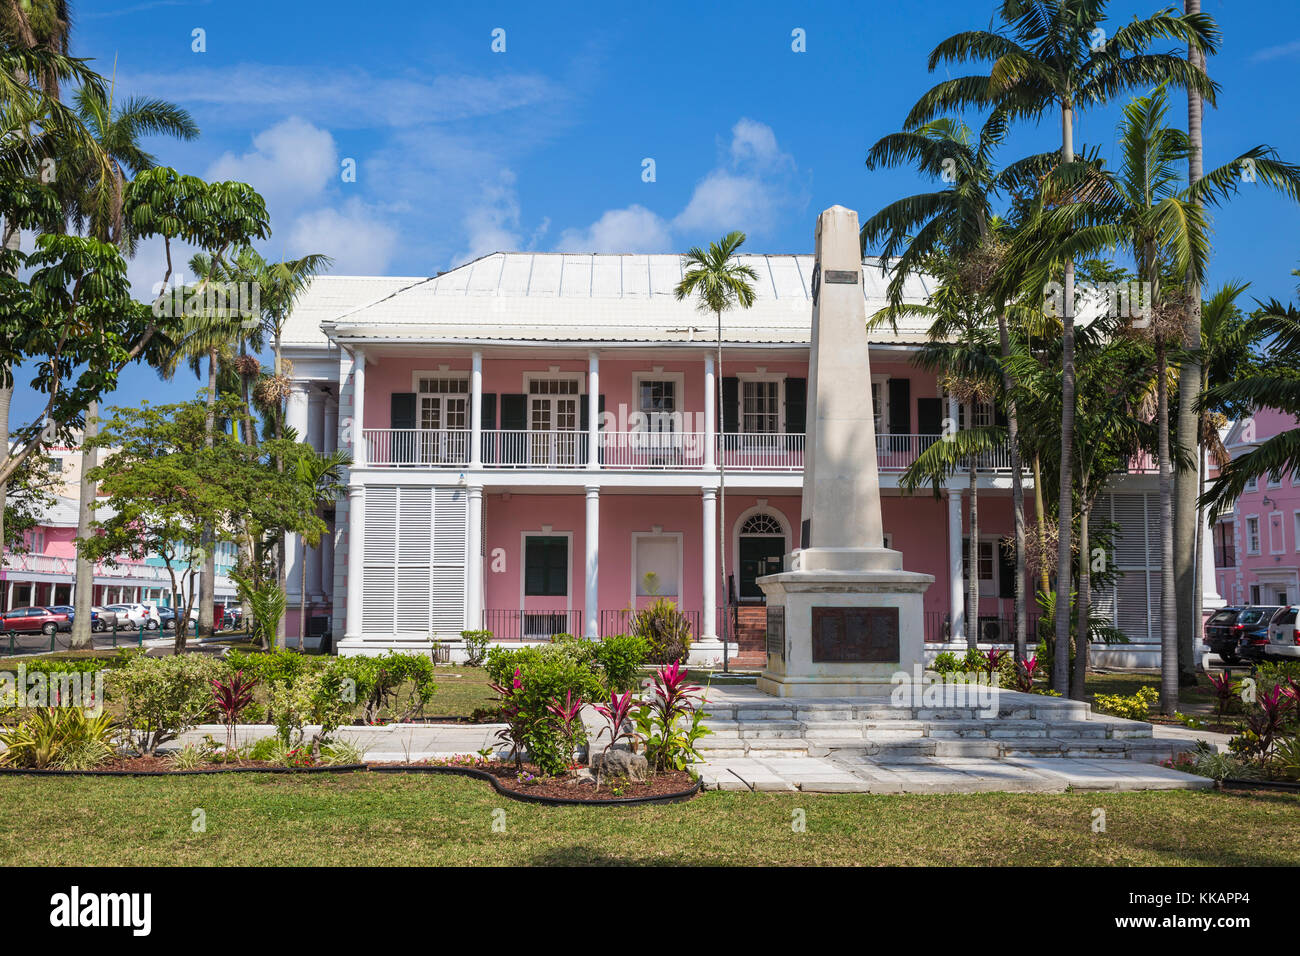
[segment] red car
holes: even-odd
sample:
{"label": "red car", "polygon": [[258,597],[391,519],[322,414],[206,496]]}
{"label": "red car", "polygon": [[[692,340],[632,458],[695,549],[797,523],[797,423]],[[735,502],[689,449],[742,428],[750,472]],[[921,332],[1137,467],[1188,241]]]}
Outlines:
{"label": "red car", "polygon": [[28,607],[14,609],[0,616],[0,631],[8,633],[41,633],[52,635],[59,631],[70,631],[72,625],[68,614],[55,611],[46,607]]}

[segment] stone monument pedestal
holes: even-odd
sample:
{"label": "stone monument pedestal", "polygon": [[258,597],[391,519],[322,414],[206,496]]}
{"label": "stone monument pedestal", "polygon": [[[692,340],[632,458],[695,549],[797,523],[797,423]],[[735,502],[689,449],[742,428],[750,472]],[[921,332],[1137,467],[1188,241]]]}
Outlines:
{"label": "stone monument pedestal", "polygon": [[[891,679],[899,670],[911,674],[913,665],[924,662],[923,592],[935,581],[932,575],[901,570],[901,553],[886,549],[809,549],[791,554],[792,570],[757,579],[767,598],[767,664],[756,685],[760,691],[780,697],[886,696],[892,688]],[[852,569],[838,570],[834,565],[847,565]]]}

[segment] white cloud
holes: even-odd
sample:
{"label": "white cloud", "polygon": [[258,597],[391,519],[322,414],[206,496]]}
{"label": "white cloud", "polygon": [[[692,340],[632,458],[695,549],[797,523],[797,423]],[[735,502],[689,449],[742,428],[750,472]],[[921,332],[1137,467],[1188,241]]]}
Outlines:
{"label": "white cloud", "polygon": [[674,229],[688,232],[717,233],[738,229],[750,234],[764,234],[773,230],[781,213],[798,203],[801,191],[796,179],[797,168],[792,157],[780,149],[773,130],[765,124],[742,117],[733,127],[727,162],[711,171],[697,184],[687,205],[673,221]]}
{"label": "white cloud", "polygon": [[331,133],[295,116],[284,120],[257,134],[253,140],[253,149],[240,155],[226,152],[209,167],[205,178],[210,181],[233,180],[249,183],[263,195],[273,216],[283,216],[318,196],[340,172],[337,148]]}
{"label": "white cloud", "polygon": [[1263,62],[1295,56],[1300,56],[1300,39],[1289,42],[1260,49],[1249,56],[1250,62],[1254,63]]}
{"label": "white cloud", "polygon": [[634,204],[624,209],[608,210],[595,222],[585,229],[569,229],[562,232],[556,247],[557,251],[612,253],[645,253],[670,251],[673,245],[669,224],[656,214],[640,205]]}
{"label": "white cloud", "polygon": [[305,213],[295,220],[287,235],[288,256],[296,257],[312,253],[322,253],[331,257],[334,261],[330,271],[335,274],[350,275],[381,275],[386,273],[399,244],[399,235],[395,228],[380,218],[380,211],[354,198],[344,203],[341,209],[323,208]]}
{"label": "white cloud", "polygon": [[467,248],[451,260],[452,267],[497,251],[520,250],[522,238],[520,228],[521,211],[515,187],[516,177],[510,169],[502,169],[495,181],[489,181],[482,186],[480,199],[470,207],[463,220]]}

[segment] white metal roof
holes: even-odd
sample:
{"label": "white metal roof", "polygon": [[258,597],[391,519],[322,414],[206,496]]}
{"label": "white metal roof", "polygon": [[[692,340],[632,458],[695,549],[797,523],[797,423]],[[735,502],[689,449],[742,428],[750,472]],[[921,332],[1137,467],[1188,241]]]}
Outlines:
{"label": "white metal roof", "polygon": [[[582,342],[636,343],[710,341],[716,338],[716,317],[700,312],[691,301],[678,302],[672,292],[683,276],[681,255],[516,253],[495,252],[432,278],[322,276],[304,292],[285,330],[284,342],[293,345],[327,345],[328,336],[344,340]],[[754,306],[723,313],[723,339],[736,344],[805,344],[810,340],[812,255],[742,255],[738,258],[757,272]],[[863,293],[868,317],[885,305],[887,279],[877,258],[863,261]],[[897,333],[886,326],[871,333],[873,342],[908,343],[925,341],[926,319],[900,318]],[[908,301],[923,301],[930,290],[924,278],[914,278],[904,288]]]}

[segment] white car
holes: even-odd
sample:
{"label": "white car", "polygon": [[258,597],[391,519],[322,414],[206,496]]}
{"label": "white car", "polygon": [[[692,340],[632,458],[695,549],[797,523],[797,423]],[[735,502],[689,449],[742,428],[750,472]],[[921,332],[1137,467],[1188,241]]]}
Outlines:
{"label": "white car", "polygon": [[119,627],[139,628],[143,624],[147,630],[157,630],[160,626],[160,618],[155,606],[142,604],[109,604],[108,609],[117,613]]}
{"label": "white car", "polygon": [[1300,659],[1300,621],[1297,621],[1297,613],[1300,609],[1293,605],[1281,609],[1271,621],[1268,633],[1269,643],[1264,649],[1266,657],[1276,659]]}

